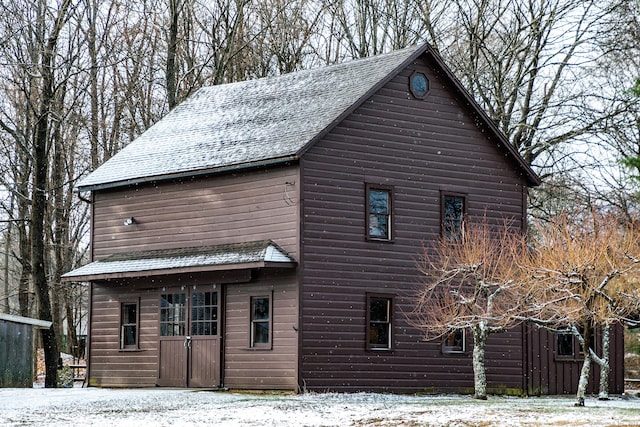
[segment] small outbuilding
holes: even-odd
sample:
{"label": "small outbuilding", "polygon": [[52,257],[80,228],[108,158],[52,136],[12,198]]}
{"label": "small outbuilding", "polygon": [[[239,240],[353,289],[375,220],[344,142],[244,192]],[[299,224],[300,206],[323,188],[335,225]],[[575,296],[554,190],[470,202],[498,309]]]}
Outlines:
{"label": "small outbuilding", "polygon": [[34,375],[34,344],[33,340],[34,334],[34,330],[43,328],[47,329],[52,326],[52,322],[46,321],[20,316],[0,313],[0,387],[32,387]]}

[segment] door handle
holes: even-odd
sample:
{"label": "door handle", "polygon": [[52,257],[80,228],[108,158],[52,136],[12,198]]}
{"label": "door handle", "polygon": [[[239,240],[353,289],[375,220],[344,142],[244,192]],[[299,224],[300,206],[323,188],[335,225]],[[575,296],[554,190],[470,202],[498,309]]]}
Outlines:
{"label": "door handle", "polygon": [[191,336],[185,336],[184,347],[188,349],[191,349],[191,340],[192,340]]}

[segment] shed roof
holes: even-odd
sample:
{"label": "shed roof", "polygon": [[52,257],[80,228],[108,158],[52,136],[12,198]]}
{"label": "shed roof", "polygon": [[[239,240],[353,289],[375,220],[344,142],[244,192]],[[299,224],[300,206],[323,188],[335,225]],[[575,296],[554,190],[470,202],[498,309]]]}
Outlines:
{"label": "shed roof", "polygon": [[271,267],[287,267],[295,265],[295,260],[270,240],[261,240],[252,242],[238,243],[199,247],[141,251],[115,254],[78,268],[61,276],[66,281],[87,281],[140,276],[141,271],[147,276],[191,272]]}
{"label": "shed roof", "polygon": [[438,55],[427,43],[389,53],[309,70],[305,70],[279,76],[201,88],[118,153],[82,180],[78,186],[81,191],[112,187],[154,180],[196,175],[225,170],[277,163],[294,160],[312,143],[322,136],[384,84],[420,55],[428,53],[443,70],[477,113],[521,166],[530,184],[536,185],[539,179],[452,74]]}
{"label": "shed roof", "polygon": [[52,321],[46,321],[33,318],[15,315],[6,314],[4,313],[0,313],[0,320],[8,321],[13,323],[26,324],[31,325],[39,329],[49,329],[52,325]]}

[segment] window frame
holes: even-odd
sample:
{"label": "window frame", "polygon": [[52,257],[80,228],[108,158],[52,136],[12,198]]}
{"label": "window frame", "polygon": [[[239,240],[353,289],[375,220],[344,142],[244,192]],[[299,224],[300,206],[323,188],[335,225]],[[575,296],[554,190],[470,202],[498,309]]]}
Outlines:
{"label": "window frame", "polygon": [[[554,335],[556,336],[555,342],[556,358],[563,360],[575,360],[577,356],[576,347],[576,339],[574,335],[570,332],[558,332]],[[570,344],[571,352],[567,354],[560,354],[560,348]],[[561,346],[560,339],[569,341]]]}
{"label": "window frame", "polygon": [[[465,329],[458,329],[445,336],[442,345],[442,354],[461,354],[466,353],[466,345],[467,335]],[[461,334],[461,346],[451,345],[449,340],[453,338],[455,342],[455,334]]]}
{"label": "window frame", "polygon": [[[417,70],[414,70],[409,78],[409,89],[414,98],[422,100],[426,98],[430,91],[431,87],[431,83],[429,79],[425,73]],[[425,81],[425,89],[424,93],[418,92],[414,84],[414,80],[418,77],[423,77]]]}
{"label": "window frame", "polygon": [[[273,292],[266,294],[259,294],[251,295],[249,299],[249,349],[271,350],[273,347]],[[268,315],[267,319],[254,319],[254,301],[265,298],[268,299]],[[267,342],[255,342],[256,337],[255,328],[257,323],[268,323],[267,327],[268,337]]]}
{"label": "window frame", "polygon": [[[365,338],[366,344],[366,350],[371,351],[390,351],[394,350],[394,321],[395,317],[393,312],[394,310],[394,296],[389,294],[366,293],[366,300],[365,313],[366,322],[365,326],[366,330]],[[371,302],[375,299],[382,299],[387,301],[388,305],[388,320],[385,322],[371,319]],[[371,338],[373,330],[371,326],[373,322],[382,323],[387,323],[387,333],[388,337],[386,345],[373,343],[371,342]]]}
{"label": "window frame", "polygon": [[[129,300],[120,302],[120,313],[119,344],[119,351],[135,351],[139,350],[140,319],[140,304],[139,300]],[[135,306],[135,321],[132,323],[125,323],[125,315],[127,312],[124,306]],[[126,330],[125,328],[129,328],[133,326],[135,328],[134,334],[135,344],[125,344]]]}
{"label": "window frame", "polygon": [[[365,232],[366,240],[380,242],[392,242],[394,239],[395,226],[394,221],[395,217],[394,212],[394,206],[395,204],[393,186],[381,185],[370,183],[366,183],[365,188]],[[371,190],[384,191],[388,193],[387,222],[387,236],[382,236],[372,235],[370,226],[371,222]]]}
{"label": "window frame", "polygon": [[[441,191],[440,198],[440,211],[441,221],[440,219],[441,236],[443,239],[450,240],[454,242],[459,241],[464,234],[464,230],[463,223],[467,216],[468,198],[467,194],[458,192],[445,191]],[[445,215],[445,200],[450,197],[453,198],[458,198],[462,199],[463,206],[462,207],[462,215],[460,219],[460,226],[459,235],[455,239],[451,239],[447,234],[448,227],[447,226],[447,219]]]}

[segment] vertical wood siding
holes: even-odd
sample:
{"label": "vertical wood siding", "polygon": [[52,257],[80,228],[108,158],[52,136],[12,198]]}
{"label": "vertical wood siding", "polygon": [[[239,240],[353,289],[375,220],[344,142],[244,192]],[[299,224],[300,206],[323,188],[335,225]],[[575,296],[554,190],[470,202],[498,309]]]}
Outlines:
{"label": "vertical wood siding", "polygon": [[34,349],[33,342],[33,326],[28,324],[22,324],[4,320],[0,320],[0,388],[10,388],[14,387],[25,388],[31,388],[33,385],[33,369],[34,365],[33,360]]}
{"label": "vertical wood siding", "polygon": [[[280,389],[297,390],[298,334],[298,292],[295,271],[278,273],[263,270],[256,282],[226,286],[226,307],[224,351],[225,355],[224,386],[232,388],[255,389]],[[250,297],[263,295],[271,295],[273,299],[272,304],[272,349],[250,349]]]}
{"label": "vertical wood siding", "polygon": [[[533,326],[528,328],[529,353],[527,366],[530,383],[528,393],[533,395],[548,394],[576,394],[583,361],[579,358],[572,360],[557,358],[556,337],[554,333]],[[623,369],[613,369],[624,365],[624,331],[621,325],[612,326],[610,337],[610,349],[609,354],[611,368],[609,382],[609,393],[620,394],[624,392],[624,374]],[[596,362],[592,362],[587,393],[597,394],[599,390],[600,369]],[[601,339],[598,333],[596,337],[595,348],[597,354],[601,354]]]}
{"label": "vertical wood siding", "polygon": [[[131,251],[213,245],[224,243],[237,243],[256,240],[271,239],[296,258],[298,250],[298,209],[295,197],[298,191],[298,170],[296,166],[227,175],[209,179],[205,178],[134,186],[123,190],[95,192],[93,211],[93,258],[99,259],[111,254]],[[134,217],[135,225],[124,226],[124,219]]]}
{"label": "vertical wood siding", "polygon": [[[454,97],[441,75],[423,60],[418,60],[386,85],[301,157],[303,215],[302,242],[302,326],[301,385],[309,389],[350,391],[365,390],[410,392],[421,391],[471,391],[473,386],[471,362],[471,336],[467,337],[469,351],[463,355],[442,355],[440,342],[423,342],[420,332],[409,327],[403,314],[412,310],[411,292],[419,283],[416,261],[423,241],[435,238],[440,233],[440,199],[442,190],[466,194],[469,216],[478,218],[484,215],[497,221],[504,217],[511,218],[521,227],[525,215],[523,203],[526,181],[505,154],[476,123],[461,100]],[[489,387],[504,393],[523,389],[523,360],[521,327],[510,332],[492,336],[487,349],[487,366]],[[395,294],[394,349],[390,351],[365,351],[365,308],[367,292]],[[365,184],[392,186],[394,194],[394,241],[390,243],[365,240]],[[416,100],[408,92],[408,78],[414,70],[424,72],[430,80],[431,89],[425,100]]]}

